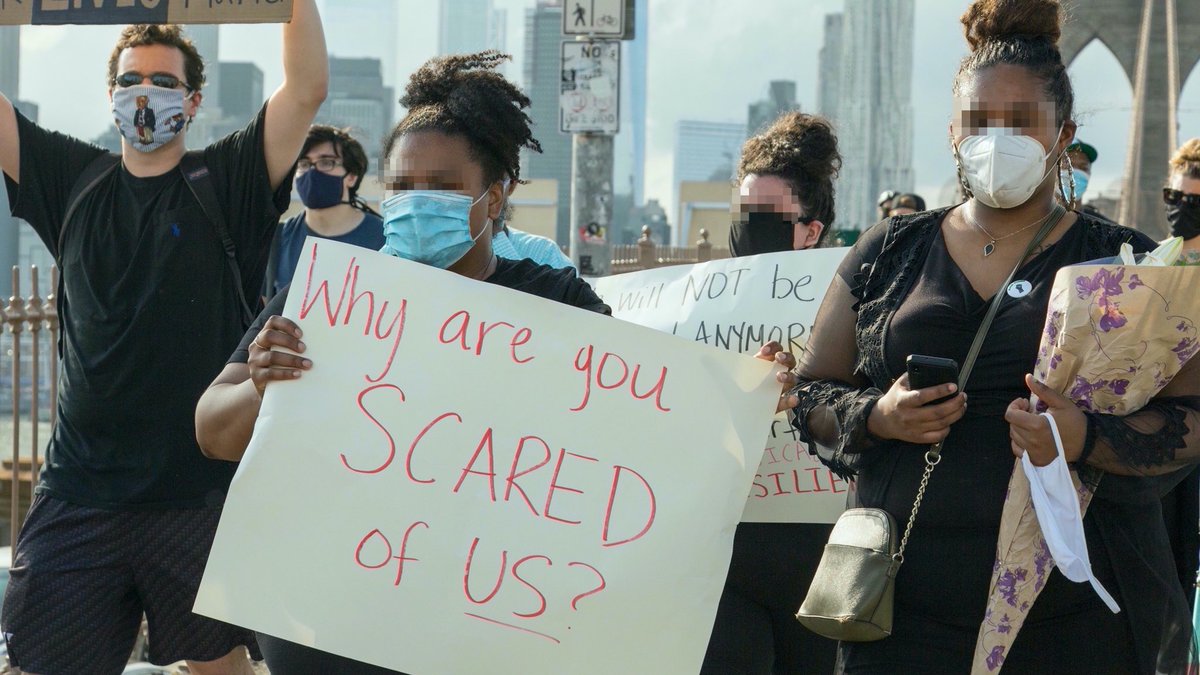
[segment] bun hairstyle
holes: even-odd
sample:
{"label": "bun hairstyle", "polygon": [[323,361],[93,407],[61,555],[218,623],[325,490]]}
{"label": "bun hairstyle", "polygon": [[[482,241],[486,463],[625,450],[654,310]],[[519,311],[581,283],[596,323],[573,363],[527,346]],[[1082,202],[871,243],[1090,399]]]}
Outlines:
{"label": "bun hairstyle", "polygon": [[1170,161],[1170,165],[1172,174],[1181,174],[1187,178],[1200,179],[1200,138],[1192,138],[1186,142],[1175,152]]}
{"label": "bun hairstyle", "polygon": [[1074,99],[1073,90],[1057,43],[1061,35],[1062,8],[1058,0],[974,0],[961,18],[971,53],[962,62],[954,83],[954,93],[958,94],[968,78],[977,72],[998,64],[1004,64],[1024,67],[1044,82],[1045,93],[1056,103],[1056,124],[1072,119]]}
{"label": "bun hairstyle", "polygon": [[829,121],[820,116],[793,111],[783,114],[763,132],[747,140],[743,146],[737,172],[737,180],[739,184],[748,174],[769,175],[783,179],[790,185],[809,216],[817,219],[827,226],[822,230],[822,239],[830,230],[835,217],[833,181],[842,166],[834,131]]}
{"label": "bun hairstyle", "polygon": [[532,135],[530,118],[525,111],[532,102],[522,91],[494,69],[510,57],[493,49],[475,54],[432,58],[411,76],[400,102],[409,112],[392,131],[385,143],[384,160],[390,156],[398,139],[408,132],[433,131],[466,137],[473,156],[483,167],[485,180],[490,184],[507,178],[520,183],[519,153],[524,148],[541,153],[541,145]]}

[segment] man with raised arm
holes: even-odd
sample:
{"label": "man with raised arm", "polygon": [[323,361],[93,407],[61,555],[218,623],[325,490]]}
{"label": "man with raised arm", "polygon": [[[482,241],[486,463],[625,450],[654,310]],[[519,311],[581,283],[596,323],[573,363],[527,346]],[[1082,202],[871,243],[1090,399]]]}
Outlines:
{"label": "man with raised arm", "polygon": [[170,120],[192,119],[201,105],[205,63],[177,26],[138,25],[125,28],[108,61],[108,85],[113,117],[123,137],[121,156],[29,122],[0,94],[0,162],[13,214],[29,222],[55,257],[62,272],[59,293],[61,375],[57,421],[31,509],[21,531],[1,616],[10,662],[26,673],[120,673],[129,657],[144,613],[148,621],[150,657],[158,665],[187,659],[192,674],[251,673],[244,645],[256,650],[251,633],[191,612],[234,465],[204,458],[196,444],[193,418],[196,401],[239,341],[260,288],[274,228],[290,197],[292,167],[328,86],[327,53],[315,0],[295,0],[292,21],[283,27],[284,82],[247,127],[197,152],[185,152],[186,126]]}

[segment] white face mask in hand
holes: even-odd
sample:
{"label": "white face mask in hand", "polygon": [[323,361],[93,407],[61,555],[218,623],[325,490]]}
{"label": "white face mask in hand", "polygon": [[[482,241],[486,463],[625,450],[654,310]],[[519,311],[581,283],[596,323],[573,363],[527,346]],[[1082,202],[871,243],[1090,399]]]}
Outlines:
{"label": "white face mask in hand", "polygon": [[1016,207],[1026,202],[1057,165],[1057,158],[1047,170],[1046,164],[1049,154],[1039,140],[1029,136],[1016,134],[1011,128],[988,128],[985,135],[972,135],[964,138],[953,148],[973,197],[989,207],[1004,209]]}
{"label": "white face mask in hand", "polygon": [[1034,509],[1044,538],[1056,565],[1067,579],[1077,582],[1088,582],[1113,613],[1118,613],[1120,609],[1115,600],[1094,576],[1091,566],[1077,493],[1065,460],[1064,451],[1056,422],[1050,414],[1042,413],[1049,423],[1058,451],[1058,456],[1049,464],[1043,467],[1033,465],[1027,453],[1022,456],[1021,461],[1029,482]]}

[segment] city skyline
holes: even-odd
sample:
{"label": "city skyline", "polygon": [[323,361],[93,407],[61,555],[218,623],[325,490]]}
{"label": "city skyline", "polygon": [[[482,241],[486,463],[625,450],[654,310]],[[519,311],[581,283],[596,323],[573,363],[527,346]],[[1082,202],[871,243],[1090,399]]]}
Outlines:
{"label": "city skyline", "polygon": [[[799,107],[807,112],[817,110],[818,56],[823,40],[825,15],[842,11],[843,0],[813,0],[798,8],[786,0],[763,0],[752,9],[709,0],[698,0],[685,4],[650,0],[647,64],[645,199],[657,198],[672,211],[676,200],[672,184],[674,127],[677,120],[744,121],[747,104],[760,99],[769,80],[795,80]],[[43,125],[90,140],[110,125],[103,67],[120,27],[23,27],[22,96],[40,106]],[[958,20],[967,0],[923,0],[915,6],[912,96],[915,187],[932,205],[953,175],[953,163],[946,138],[951,106],[950,85],[966,47]],[[401,91],[407,75],[437,51],[437,5],[417,0],[382,0],[389,12],[381,17],[362,6],[379,0],[325,0],[327,37],[331,56],[382,58],[385,82]],[[1097,42],[1085,49],[1070,67],[1076,90],[1080,138],[1089,139],[1100,151],[1089,196],[1119,191],[1133,90],[1117,61]],[[280,27],[274,25],[222,26],[220,60],[254,62],[264,71],[264,95],[269,95],[282,79],[278,59]],[[494,0],[495,8],[508,10],[507,49],[515,58],[507,73],[516,81],[523,72],[525,10],[533,5],[527,0]],[[1200,78],[1194,75],[1185,83],[1180,101],[1180,140],[1200,135]],[[554,129],[538,128],[538,136],[559,133]],[[841,131],[844,144],[852,130]],[[725,45],[719,49],[696,46]]]}

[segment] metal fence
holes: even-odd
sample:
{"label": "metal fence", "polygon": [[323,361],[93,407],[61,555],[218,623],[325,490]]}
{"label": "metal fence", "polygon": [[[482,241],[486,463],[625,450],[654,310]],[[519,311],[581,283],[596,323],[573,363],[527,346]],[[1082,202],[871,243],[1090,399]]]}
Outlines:
{"label": "metal fence", "polygon": [[709,242],[707,229],[700,229],[700,239],[695,247],[667,247],[659,246],[650,238],[650,227],[644,226],[638,243],[631,245],[616,245],[612,247],[612,257],[611,270],[613,274],[637,271],[672,265],[692,264],[730,257],[728,249],[716,248]]}
{"label": "metal fence", "polygon": [[[11,442],[11,457],[0,462],[0,530],[6,527],[10,544],[15,548],[17,534],[32,497],[32,488],[36,483],[47,438],[43,434],[44,420],[51,429],[55,420],[58,372],[57,344],[59,328],[55,293],[58,269],[51,267],[48,280],[39,277],[40,270],[35,266],[28,270],[29,296],[22,296],[22,274],[19,268],[12,268],[12,295],[5,304],[0,301],[0,356],[0,374],[10,385],[0,401],[0,409],[8,409],[10,416],[6,430]],[[3,499],[6,490],[8,499]]]}

